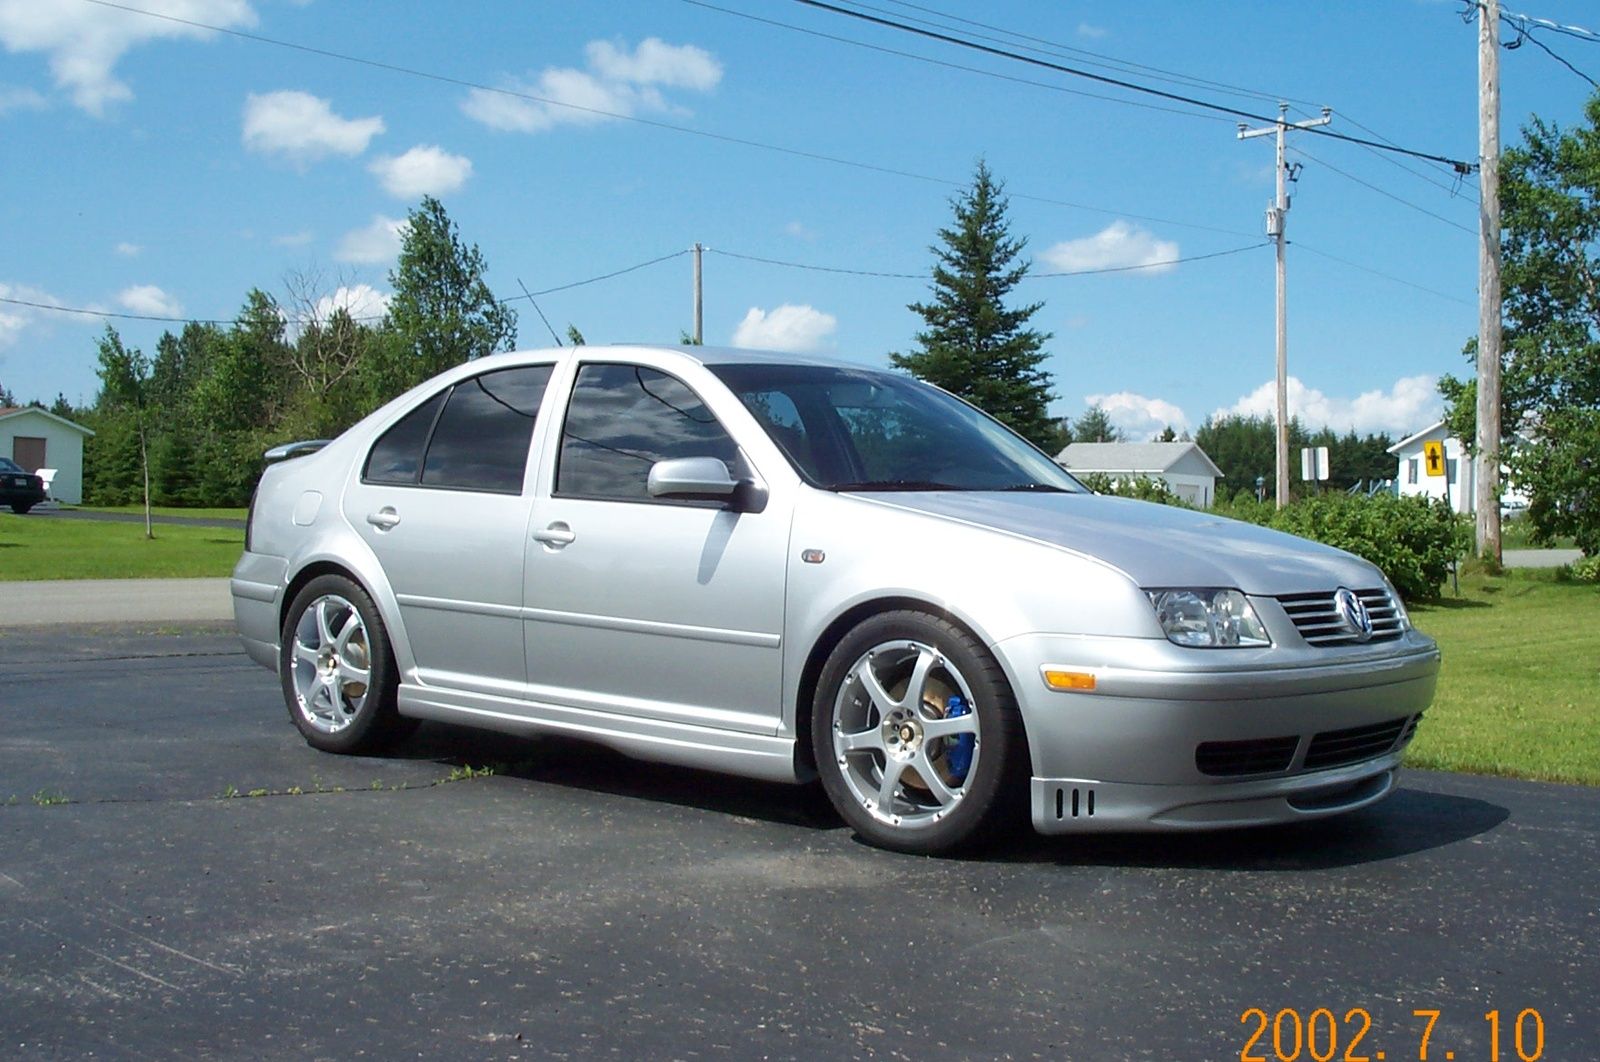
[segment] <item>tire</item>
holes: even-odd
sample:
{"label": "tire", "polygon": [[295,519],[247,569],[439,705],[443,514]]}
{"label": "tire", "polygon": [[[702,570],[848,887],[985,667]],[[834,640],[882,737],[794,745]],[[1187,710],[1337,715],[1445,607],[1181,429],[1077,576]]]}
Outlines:
{"label": "tire", "polygon": [[341,575],[323,575],[312,580],[296,595],[288,611],[280,642],[279,671],[281,684],[290,717],[310,746],[333,753],[363,753],[377,751],[403,738],[415,729],[415,722],[398,716],[395,705],[398,677],[387,632],[373,600],[358,584]]}
{"label": "tire", "polygon": [[812,714],[812,747],[824,789],[837,811],[864,840],[884,848],[918,854],[946,854],[974,847],[1010,831],[1026,790],[1027,746],[1015,699],[996,660],[978,641],[952,623],[918,611],[895,611],[869,618],[850,631],[830,654],[820,676]]}
{"label": "tire", "polygon": [[14,514],[21,515],[25,515],[30,511],[33,506],[31,503],[27,504],[19,503],[12,503],[10,507]]}

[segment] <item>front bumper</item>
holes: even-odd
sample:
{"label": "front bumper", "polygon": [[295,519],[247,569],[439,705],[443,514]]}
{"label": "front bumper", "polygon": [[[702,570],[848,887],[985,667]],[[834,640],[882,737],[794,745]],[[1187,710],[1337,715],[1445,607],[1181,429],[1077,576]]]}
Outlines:
{"label": "front bumper", "polygon": [[[1335,650],[1190,651],[1156,640],[1035,635],[1008,640],[995,647],[1012,678],[1027,730],[1033,765],[1033,823],[1042,833],[1183,829],[1254,825],[1325,816],[1372,804],[1391,791],[1404,748],[1433,695],[1440,660],[1432,640],[1411,630],[1393,642]],[[1261,770],[1201,768],[1200,746],[1213,750],[1270,746],[1282,750],[1278,761]],[[1097,683],[1093,692],[1057,692],[1045,688],[1039,673],[1045,666],[1093,673]],[[1380,731],[1393,727],[1391,740],[1368,741],[1349,756],[1325,755],[1345,732]]]}

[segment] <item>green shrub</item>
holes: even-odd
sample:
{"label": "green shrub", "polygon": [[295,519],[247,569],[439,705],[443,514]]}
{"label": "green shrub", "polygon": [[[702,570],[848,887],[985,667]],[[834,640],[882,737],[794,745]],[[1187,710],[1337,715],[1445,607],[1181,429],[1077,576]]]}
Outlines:
{"label": "green shrub", "polygon": [[1187,508],[1192,507],[1172,491],[1164,480],[1143,475],[1137,477],[1114,480],[1104,473],[1095,472],[1079,477],[1082,483],[1096,493],[1153,502]]}
{"label": "green shrub", "polygon": [[1582,557],[1569,566],[1573,580],[1580,582],[1600,584],[1600,555]]}
{"label": "green shrub", "polygon": [[1352,496],[1339,493],[1300,500],[1274,514],[1269,526],[1349,551],[1377,565],[1406,600],[1435,600],[1454,562],[1469,548],[1471,529],[1466,518],[1452,512],[1447,503],[1414,496],[1401,498],[1384,493],[1371,496]]}

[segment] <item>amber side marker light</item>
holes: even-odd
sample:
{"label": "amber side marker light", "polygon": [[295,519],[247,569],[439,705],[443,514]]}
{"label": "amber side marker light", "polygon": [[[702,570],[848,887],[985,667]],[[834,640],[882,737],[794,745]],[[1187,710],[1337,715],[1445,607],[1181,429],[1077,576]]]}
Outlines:
{"label": "amber side marker light", "polygon": [[1096,676],[1090,673],[1045,668],[1042,672],[1045,684],[1051,689],[1061,691],[1093,691],[1096,687]]}

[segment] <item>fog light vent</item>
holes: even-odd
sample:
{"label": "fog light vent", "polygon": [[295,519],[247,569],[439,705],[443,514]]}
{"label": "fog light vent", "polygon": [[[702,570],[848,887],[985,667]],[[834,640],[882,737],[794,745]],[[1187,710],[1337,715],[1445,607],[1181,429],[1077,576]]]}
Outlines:
{"label": "fog light vent", "polygon": [[1057,787],[1055,797],[1055,813],[1058,820],[1069,818],[1094,817],[1095,812],[1095,790],[1090,787]]}

